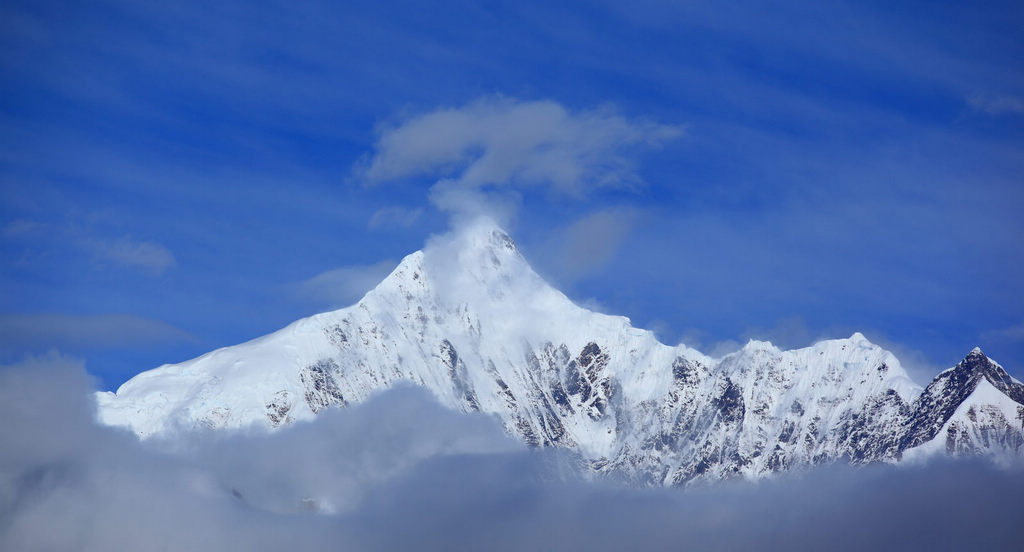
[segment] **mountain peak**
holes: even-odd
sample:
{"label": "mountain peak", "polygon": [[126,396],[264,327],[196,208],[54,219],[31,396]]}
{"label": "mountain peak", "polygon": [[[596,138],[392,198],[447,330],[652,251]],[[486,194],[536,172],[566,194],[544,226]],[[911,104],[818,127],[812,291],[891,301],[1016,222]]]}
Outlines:
{"label": "mountain peak", "polygon": [[982,351],[979,347],[974,347],[956,367],[968,372],[987,372],[994,368],[1002,368],[990,360]]}
{"label": "mountain peak", "polygon": [[969,354],[954,367],[943,372],[937,376],[933,382],[942,382],[947,390],[951,385],[959,387],[971,392],[981,380],[986,380],[999,390],[1019,403],[1024,404],[1024,386],[1012,377],[997,363],[986,356],[979,347],[975,347]]}
{"label": "mountain peak", "polygon": [[750,353],[760,351],[780,351],[774,344],[767,340],[760,340],[751,338],[738,352]]}
{"label": "mountain peak", "polygon": [[509,234],[492,219],[486,216],[481,216],[453,230],[452,234],[463,241],[469,247],[503,251],[519,254],[515,244]]}
{"label": "mountain peak", "polygon": [[490,218],[482,216],[462,222],[447,233],[431,237],[423,251],[425,267],[435,280],[464,280],[465,285],[471,282],[508,283],[515,280],[530,279],[535,275],[509,235]]}
{"label": "mountain peak", "polygon": [[455,279],[467,275],[474,275],[477,281],[492,279],[487,274],[508,272],[512,265],[527,266],[511,237],[491,217],[481,216],[463,222],[447,232],[430,238],[423,249],[406,256],[394,271],[382,283],[384,288],[407,285],[397,283],[424,277],[424,270],[441,280]]}
{"label": "mountain peak", "polygon": [[849,341],[855,343],[862,343],[866,342],[866,343],[870,344],[870,342],[860,331],[856,331],[849,337]]}

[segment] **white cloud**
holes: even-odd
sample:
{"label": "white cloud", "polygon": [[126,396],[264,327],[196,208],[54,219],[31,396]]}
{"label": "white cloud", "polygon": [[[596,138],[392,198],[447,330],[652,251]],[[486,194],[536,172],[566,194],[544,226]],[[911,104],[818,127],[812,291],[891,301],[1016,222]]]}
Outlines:
{"label": "white cloud", "polygon": [[0,550],[268,550],[348,548],[360,525],[341,516],[362,502],[367,492],[402,474],[424,459],[458,455],[499,454],[523,450],[523,445],[506,436],[497,420],[483,414],[465,415],[443,408],[422,388],[400,388],[378,395],[355,407],[323,412],[314,423],[298,424],[278,433],[193,434],[181,441],[140,443],[129,432],[94,424],[95,405],[88,391],[93,383],[79,362],[55,354],[0,368],[0,474]]}
{"label": "white cloud", "polygon": [[370,183],[382,182],[423,175],[439,177],[431,191],[431,199],[441,209],[455,213],[463,213],[478,208],[485,192],[497,189],[543,186],[560,193],[578,198],[594,188],[631,186],[639,182],[631,164],[631,155],[638,147],[655,147],[681,134],[681,127],[627,119],[609,107],[575,112],[553,101],[524,101],[490,96],[461,107],[439,109],[382,129],[373,154],[362,169],[362,176]]}
{"label": "white cloud", "polygon": [[1012,343],[1024,341],[1024,322],[1013,326],[989,331],[984,333],[982,337],[987,340]]}
{"label": "white cloud", "polygon": [[69,245],[81,251],[91,254],[97,264],[112,264],[122,267],[141,269],[155,275],[160,275],[178,264],[171,251],[162,244],[152,241],[138,241],[129,236],[125,236],[115,239],[99,236],[94,230],[91,223],[83,225],[73,221],[65,224],[56,224],[25,219],[17,219],[6,224],[0,232],[0,236],[6,239],[30,242],[36,247],[52,248],[59,245]]}
{"label": "white cloud", "polygon": [[292,292],[301,298],[329,308],[340,308],[354,303],[379,283],[399,264],[392,260],[385,260],[371,265],[354,265],[340,267],[326,271],[304,281],[290,286]]}
{"label": "white cloud", "polygon": [[21,238],[45,230],[46,226],[36,221],[24,219],[17,219],[9,222],[0,233],[5,238],[12,239]]}
{"label": "white cloud", "polygon": [[380,209],[373,213],[368,223],[368,227],[372,229],[387,227],[400,227],[407,228],[416,222],[423,212],[423,208],[408,208],[393,206]]}
{"label": "white cloud", "polygon": [[107,261],[123,266],[143,269],[157,275],[163,274],[167,270],[176,266],[177,262],[172,253],[164,246],[158,243],[150,241],[136,241],[128,237],[123,237],[116,240],[87,240],[88,246],[100,260]]}
{"label": "white cloud", "polygon": [[191,334],[159,320],[128,314],[97,314],[87,315],[56,313],[42,314],[0,314],[0,350],[11,352],[48,350],[52,348],[77,351],[96,350],[123,347],[142,347],[165,343],[181,342],[196,339]]}
{"label": "white cloud", "polygon": [[1024,113],[1024,100],[1018,97],[1003,95],[986,95],[976,94],[968,97],[967,100],[969,106],[974,109],[992,115],[1015,114]]}
{"label": "white cloud", "polygon": [[628,209],[611,209],[592,213],[574,222],[562,231],[555,245],[557,269],[561,278],[570,282],[583,277],[607,265],[628,235],[636,218],[636,212]]}

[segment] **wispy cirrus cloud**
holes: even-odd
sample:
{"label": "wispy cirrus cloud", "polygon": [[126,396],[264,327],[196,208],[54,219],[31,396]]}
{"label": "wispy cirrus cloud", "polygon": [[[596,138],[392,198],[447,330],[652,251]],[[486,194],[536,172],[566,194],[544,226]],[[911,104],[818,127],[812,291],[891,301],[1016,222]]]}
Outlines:
{"label": "wispy cirrus cloud", "polygon": [[988,340],[1013,343],[1020,342],[1024,342],[1024,321],[1022,323],[1007,327],[991,330],[983,333],[981,338]]}
{"label": "wispy cirrus cloud", "polygon": [[967,97],[967,104],[973,109],[991,115],[1005,115],[1024,114],[1024,99],[1015,96],[1007,95],[994,95],[974,94]]}
{"label": "wispy cirrus cloud", "polygon": [[407,228],[413,224],[419,219],[423,212],[423,208],[409,208],[397,206],[391,206],[379,209],[372,214],[368,222],[368,228],[372,229],[400,227]]}
{"label": "wispy cirrus cloud", "polygon": [[7,239],[17,239],[37,232],[43,229],[44,225],[37,221],[25,219],[16,219],[7,223],[0,232],[0,235]]}
{"label": "wispy cirrus cloud", "polygon": [[53,349],[80,352],[126,347],[131,348],[148,347],[162,344],[194,341],[196,337],[181,329],[160,320],[131,314],[88,314],[43,313],[39,314],[0,314],[0,351],[12,354]]}
{"label": "wispy cirrus cloud", "polygon": [[26,219],[15,219],[6,224],[0,234],[6,240],[23,243],[35,250],[53,249],[58,247],[67,246],[92,256],[95,265],[113,265],[121,268],[140,269],[153,275],[158,276],[177,266],[177,261],[173,253],[165,245],[153,240],[140,240],[128,235],[115,238],[105,236],[89,224],[82,225],[80,221],[67,221],[63,223],[55,223]]}
{"label": "wispy cirrus cloud", "polygon": [[137,241],[127,235],[114,240],[88,239],[83,241],[84,246],[92,251],[98,261],[111,263],[124,267],[141,269],[155,275],[160,275],[177,265],[177,261],[171,251],[162,244],[152,241]]}

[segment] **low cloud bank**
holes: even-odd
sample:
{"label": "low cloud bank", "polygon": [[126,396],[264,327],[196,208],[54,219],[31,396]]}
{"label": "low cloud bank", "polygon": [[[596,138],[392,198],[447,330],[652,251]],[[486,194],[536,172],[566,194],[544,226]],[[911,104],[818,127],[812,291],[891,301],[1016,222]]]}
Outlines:
{"label": "low cloud bank", "polygon": [[827,549],[1013,549],[1023,542],[1024,474],[1019,468],[1004,470],[982,462],[941,462],[914,468],[873,467],[861,470],[835,466],[759,484],[729,483],[689,489],[631,490],[585,480],[573,472],[569,458],[554,452],[528,451],[506,437],[492,418],[446,411],[420,389],[401,388],[380,395],[360,406],[328,412],[312,423],[297,425],[274,434],[196,435],[180,441],[140,444],[131,434],[92,423],[91,379],[79,362],[52,355],[0,369],[0,550],[284,550],[289,549],[416,550]]}

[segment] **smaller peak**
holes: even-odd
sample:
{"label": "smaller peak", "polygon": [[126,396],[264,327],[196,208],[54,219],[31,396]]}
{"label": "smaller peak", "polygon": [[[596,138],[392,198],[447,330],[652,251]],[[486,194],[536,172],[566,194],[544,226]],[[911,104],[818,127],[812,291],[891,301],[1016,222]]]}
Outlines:
{"label": "smaller peak", "polygon": [[969,372],[986,372],[991,370],[993,366],[1001,368],[998,364],[994,362],[985,355],[979,347],[975,347],[960,361],[954,369]]}
{"label": "smaller peak", "polygon": [[879,348],[879,346],[870,341],[860,332],[855,332],[847,338],[840,338],[824,339],[816,342],[810,347],[816,350],[836,348],[846,349],[850,347],[859,348]]}
{"label": "smaller peak", "polygon": [[847,345],[852,346],[858,349],[882,349],[879,345],[869,340],[865,335],[858,331],[852,334],[849,338],[835,340],[846,348]]}
{"label": "smaller peak", "polygon": [[941,373],[936,380],[944,377],[969,381],[977,381],[983,378],[1005,394],[1024,406],[1024,385],[1013,377],[999,364],[985,355],[980,348],[975,347],[963,360],[954,367]]}
{"label": "smaller peak", "polygon": [[765,341],[754,339],[749,339],[747,343],[744,345],[743,350],[772,350],[777,348],[769,341]]}
{"label": "smaller peak", "polygon": [[962,367],[970,371],[986,371],[990,370],[994,367],[1001,371],[1002,367],[997,363],[988,357],[979,347],[975,347],[958,363],[957,367]]}

